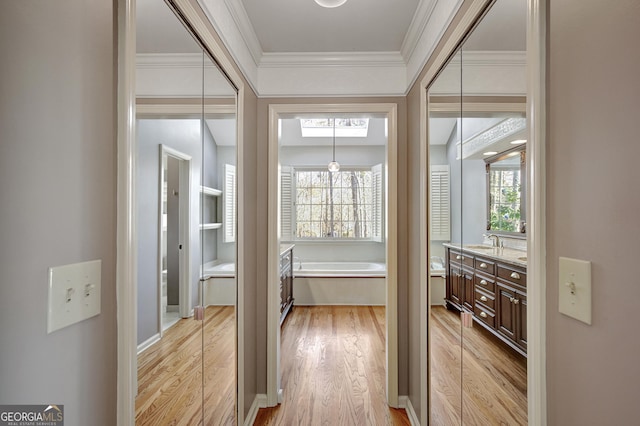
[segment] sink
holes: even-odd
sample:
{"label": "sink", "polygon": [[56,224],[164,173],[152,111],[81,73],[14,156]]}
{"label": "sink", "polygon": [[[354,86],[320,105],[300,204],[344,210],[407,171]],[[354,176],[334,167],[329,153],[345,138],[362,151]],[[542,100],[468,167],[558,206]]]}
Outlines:
{"label": "sink", "polygon": [[518,257],[517,260],[526,262],[527,260],[527,256],[520,256],[522,257]]}
{"label": "sink", "polygon": [[492,250],[495,248],[490,246],[484,245],[466,245],[462,248],[465,248],[475,250]]}

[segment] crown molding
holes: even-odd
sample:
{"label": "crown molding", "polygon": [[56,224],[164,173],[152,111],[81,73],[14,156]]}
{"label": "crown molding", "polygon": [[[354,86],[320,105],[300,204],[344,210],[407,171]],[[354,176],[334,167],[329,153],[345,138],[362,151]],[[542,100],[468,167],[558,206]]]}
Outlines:
{"label": "crown molding", "polygon": [[[259,97],[274,96],[356,96],[405,95],[413,85],[446,29],[462,4],[464,0],[421,0],[404,39],[399,52],[305,52],[281,53],[263,52],[259,41],[241,0],[196,0],[213,26],[254,91]],[[330,77],[322,78],[321,71],[332,70]],[[379,77],[385,80],[396,79],[393,83],[385,81],[381,87]],[[369,68],[364,79],[362,68]],[[281,73],[279,79],[275,72]]]}
{"label": "crown molding", "polygon": [[327,66],[338,67],[342,66],[349,67],[359,66],[372,67],[397,67],[406,65],[400,52],[332,52],[328,53],[310,52],[289,52],[285,53],[264,53],[259,64],[260,68],[275,67],[323,67]]}
{"label": "crown molding", "polygon": [[424,0],[419,2],[418,7],[403,41],[400,51],[406,63],[413,54],[422,34],[425,32],[425,29],[438,1],[439,0]]}

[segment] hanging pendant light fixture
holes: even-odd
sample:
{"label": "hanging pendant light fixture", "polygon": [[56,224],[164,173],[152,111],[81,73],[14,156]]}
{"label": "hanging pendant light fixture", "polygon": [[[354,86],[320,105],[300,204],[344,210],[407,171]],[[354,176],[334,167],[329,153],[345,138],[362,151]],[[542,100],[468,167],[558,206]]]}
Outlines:
{"label": "hanging pendant light fixture", "polygon": [[335,137],[335,117],[333,120],[333,159],[328,165],[328,170],[331,172],[335,172],[339,171],[340,167],[339,163],[335,160],[335,146],[336,142]]}
{"label": "hanging pendant light fixture", "polygon": [[345,3],[346,3],[347,0],[315,0],[316,3],[321,6],[327,8],[334,8],[340,6]]}

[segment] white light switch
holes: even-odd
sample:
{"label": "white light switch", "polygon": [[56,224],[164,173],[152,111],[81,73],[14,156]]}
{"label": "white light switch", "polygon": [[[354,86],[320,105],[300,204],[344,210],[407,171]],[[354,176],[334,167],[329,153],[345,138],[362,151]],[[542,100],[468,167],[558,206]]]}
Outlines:
{"label": "white light switch", "polygon": [[582,260],[560,257],[559,260],[559,312],[591,325],[592,292],[591,275],[591,262]]}
{"label": "white light switch", "polygon": [[49,295],[47,333],[52,332],[96,315],[100,314],[101,272],[101,260],[92,261],[61,266],[49,268]]}

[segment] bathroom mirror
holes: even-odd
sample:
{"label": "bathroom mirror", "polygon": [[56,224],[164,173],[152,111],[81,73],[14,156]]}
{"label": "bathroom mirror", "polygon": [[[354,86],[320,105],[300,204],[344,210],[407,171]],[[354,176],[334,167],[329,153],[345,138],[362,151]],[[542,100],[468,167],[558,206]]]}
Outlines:
{"label": "bathroom mirror", "polygon": [[502,234],[526,234],[526,152],[524,146],[519,146],[486,159],[487,207],[487,231]]}

